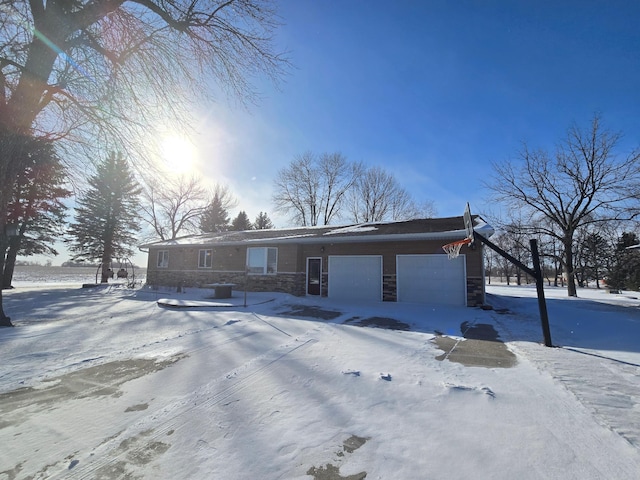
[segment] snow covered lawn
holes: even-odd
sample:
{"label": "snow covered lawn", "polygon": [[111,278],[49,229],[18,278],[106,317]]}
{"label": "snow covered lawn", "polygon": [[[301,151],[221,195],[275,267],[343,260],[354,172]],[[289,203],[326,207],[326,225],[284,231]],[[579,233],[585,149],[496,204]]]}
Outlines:
{"label": "snow covered lawn", "polygon": [[362,304],[268,294],[249,294],[249,306],[170,308],[157,305],[160,297],[202,302],[207,293],[192,289],[183,294],[115,288],[80,289],[74,286],[24,286],[5,293],[6,308],[17,328],[0,330],[0,479],[47,478],[135,479],[506,479],[638,479],[640,459],[640,301],[629,292],[617,296],[594,290],[580,290],[578,299],[567,299],[563,290],[548,289],[552,339],[559,348],[543,347],[533,287],[489,286],[489,301],[497,310],[429,307],[394,303]]}

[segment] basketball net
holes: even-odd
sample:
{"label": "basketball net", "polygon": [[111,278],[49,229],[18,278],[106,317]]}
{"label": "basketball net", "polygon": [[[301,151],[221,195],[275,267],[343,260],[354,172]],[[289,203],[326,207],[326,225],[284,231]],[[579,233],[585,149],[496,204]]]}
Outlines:
{"label": "basketball net", "polygon": [[449,259],[455,258],[459,256],[462,245],[467,245],[471,243],[471,238],[466,238],[461,240],[460,240],[443,245],[442,248],[447,254]]}

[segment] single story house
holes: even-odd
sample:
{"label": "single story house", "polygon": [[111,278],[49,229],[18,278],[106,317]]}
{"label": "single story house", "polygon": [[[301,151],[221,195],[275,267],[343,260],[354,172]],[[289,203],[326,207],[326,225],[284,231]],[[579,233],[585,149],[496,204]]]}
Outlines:
{"label": "single story house", "polygon": [[[459,257],[449,260],[441,245],[467,237],[464,221],[462,216],[393,222],[370,223],[345,226],[327,226],[209,233],[150,243],[140,247],[148,251],[147,285],[199,287],[214,283],[232,283],[240,290],[283,292],[298,296],[315,295],[338,299],[355,299],[367,301],[389,301],[476,306],[485,303],[485,289],[482,245],[463,246]],[[477,215],[473,217],[474,229],[487,237],[494,230]]]}

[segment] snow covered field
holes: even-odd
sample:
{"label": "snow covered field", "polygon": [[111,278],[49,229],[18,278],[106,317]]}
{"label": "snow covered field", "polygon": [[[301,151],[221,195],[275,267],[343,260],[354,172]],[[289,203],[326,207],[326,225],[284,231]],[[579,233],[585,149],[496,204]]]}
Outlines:
{"label": "snow covered field", "polygon": [[[98,267],[72,267],[50,266],[51,267],[32,265],[34,266],[17,266],[14,273],[12,285],[15,287],[50,284],[58,286],[65,285],[80,285],[84,283],[95,283],[98,271]],[[131,279],[134,275],[136,283],[144,283],[146,276],[146,268],[131,267],[127,265],[127,273]],[[114,265],[117,270],[120,267]]]}
{"label": "snow covered field", "polygon": [[[115,286],[82,290],[78,285],[23,283],[5,294],[6,309],[17,328],[0,330],[0,479],[80,478],[103,479],[516,479],[638,479],[640,465],[640,295],[626,292],[618,296],[595,290],[579,290],[580,299],[567,298],[564,290],[547,289],[553,343],[563,348],[543,347],[534,287],[489,286],[489,301],[496,309],[440,308],[393,303],[363,304],[249,292],[247,308],[241,293],[234,293],[234,307],[167,308],[157,304],[161,298],[206,302],[206,291],[190,290],[183,294],[146,289],[130,290]],[[496,331],[505,345],[490,336]]]}

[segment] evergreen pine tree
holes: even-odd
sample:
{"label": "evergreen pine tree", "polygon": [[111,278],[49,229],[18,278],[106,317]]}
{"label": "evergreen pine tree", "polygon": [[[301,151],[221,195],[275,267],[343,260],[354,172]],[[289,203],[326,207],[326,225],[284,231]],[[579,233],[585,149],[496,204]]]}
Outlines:
{"label": "evergreen pine tree", "polygon": [[612,288],[630,290],[640,290],[640,249],[627,249],[627,247],[638,244],[638,238],[635,233],[624,232],[617,240],[613,263],[610,269],[607,278],[607,285]]}
{"label": "evergreen pine tree", "polygon": [[233,221],[230,230],[237,231],[251,230],[253,227],[245,211],[240,211],[237,216]]}
{"label": "evergreen pine tree", "polygon": [[636,234],[624,232],[618,240],[616,246],[613,263],[609,271],[606,282],[610,288],[619,289],[637,290],[640,289],[640,249],[627,249],[627,247],[639,244]]}
{"label": "evergreen pine tree", "polygon": [[25,147],[24,171],[18,176],[8,208],[8,222],[18,225],[18,235],[10,238],[2,275],[2,288],[9,288],[11,284],[17,255],[27,256],[39,254],[57,255],[57,252],[52,245],[56,238],[62,235],[62,228],[65,223],[65,215],[66,207],[61,200],[70,196],[71,192],[63,186],[66,179],[65,169],[56,153],[52,143],[46,139],[31,138],[24,140],[29,143]]}
{"label": "evergreen pine tree", "polygon": [[267,214],[266,212],[260,212],[256,218],[254,224],[254,228],[258,230],[261,229],[270,229],[274,228],[274,226],[271,220]]}
{"label": "evergreen pine tree", "polygon": [[70,251],[75,253],[73,260],[102,261],[102,283],[106,283],[111,274],[109,270],[113,259],[129,257],[133,254],[131,247],[137,240],[134,234],[140,230],[138,212],[140,188],[133,175],[125,158],[120,154],[113,153],[104,161],[99,163],[96,168],[96,174],[89,179],[89,187],[83,196],[78,199],[75,217],[75,223],[71,225],[69,233],[72,237]]}
{"label": "evergreen pine tree", "polygon": [[228,212],[224,204],[223,199],[217,190],[208,206],[204,210],[200,219],[200,229],[202,233],[224,232],[230,228]]}

